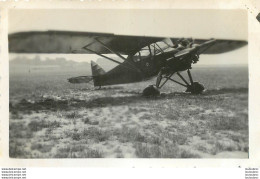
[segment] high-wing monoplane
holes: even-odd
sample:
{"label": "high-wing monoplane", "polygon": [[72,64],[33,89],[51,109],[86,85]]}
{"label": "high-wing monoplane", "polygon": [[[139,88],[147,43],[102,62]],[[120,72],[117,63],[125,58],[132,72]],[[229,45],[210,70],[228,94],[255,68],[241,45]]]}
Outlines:
{"label": "high-wing monoplane", "polygon": [[[56,53],[70,54],[74,53],[79,54],[95,54],[113,62],[119,64],[114,68],[106,73],[96,62],[91,62],[92,76],[81,76],[68,79],[70,83],[87,83],[93,80],[95,88],[108,85],[131,83],[147,80],[153,77],[157,76],[155,87],[150,86],[144,90],[144,95],[149,95],[152,89],[160,89],[169,81],[176,83],[185,87],[187,92],[198,94],[204,90],[204,86],[198,82],[194,82],[191,74],[192,64],[198,63],[200,54],[216,54],[223,53],[234,50],[246,45],[248,41],[238,40],[212,39],[171,38],[132,36],[127,36],[102,33],[76,32],[64,31],[36,31],[32,32],[20,32],[9,35],[9,52],[20,53]],[[188,82],[181,74],[182,71],[187,71],[189,79]],[[110,57],[106,54],[113,54],[120,58],[121,61]],[[172,77],[176,73],[181,82]]]}

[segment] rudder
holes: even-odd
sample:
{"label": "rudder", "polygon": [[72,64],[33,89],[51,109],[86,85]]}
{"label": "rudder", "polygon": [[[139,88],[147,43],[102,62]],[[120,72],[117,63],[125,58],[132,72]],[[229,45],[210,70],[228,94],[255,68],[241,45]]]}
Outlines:
{"label": "rudder", "polygon": [[101,86],[100,82],[99,81],[99,76],[104,75],[106,73],[104,69],[99,66],[98,64],[93,61],[91,61],[91,67],[92,73],[94,84],[94,86]]}

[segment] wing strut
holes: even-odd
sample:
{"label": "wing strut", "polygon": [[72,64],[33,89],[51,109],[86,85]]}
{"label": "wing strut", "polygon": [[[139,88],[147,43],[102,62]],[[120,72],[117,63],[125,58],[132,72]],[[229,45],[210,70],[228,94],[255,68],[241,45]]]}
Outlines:
{"label": "wing strut", "polygon": [[115,54],[123,60],[125,61],[130,65],[132,65],[130,66],[134,68],[134,69],[139,71],[140,70],[136,67],[124,57],[122,55],[108,47],[102,42],[96,38],[95,39],[95,40],[108,50]]}
{"label": "wing strut", "polygon": [[118,56],[123,60],[126,61],[127,59],[120,54],[114,51],[110,48],[106,46],[106,45],[96,38],[94,39],[104,47],[110,51]]}
{"label": "wing strut", "polygon": [[118,61],[106,56],[92,50],[86,47],[88,47],[88,45],[86,46],[84,46],[83,49],[89,51],[93,53],[95,53],[95,54],[107,59],[116,63],[125,67],[125,68],[129,68],[128,69],[136,71],[137,70],[132,68],[128,66],[127,66],[124,64]]}

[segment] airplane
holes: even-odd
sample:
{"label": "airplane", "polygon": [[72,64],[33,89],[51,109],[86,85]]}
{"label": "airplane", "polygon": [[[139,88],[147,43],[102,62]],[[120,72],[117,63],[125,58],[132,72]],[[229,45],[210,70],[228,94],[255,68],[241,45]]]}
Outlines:
{"label": "airplane", "polygon": [[[94,82],[94,87],[98,87],[111,85],[131,83],[145,81],[157,76],[155,85],[151,85],[143,90],[143,96],[155,96],[160,94],[160,90],[166,83],[170,81],[185,87],[187,92],[194,94],[201,94],[205,89],[202,84],[193,80],[191,73],[192,65],[197,63],[201,54],[218,54],[228,52],[242,47],[247,45],[247,41],[241,40],[217,39],[168,38],[158,37],[136,36],[119,35],[107,33],[77,32],[70,31],[30,31],[26,32],[20,32],[9,34],[9,52],[14,53],[36,53],[89,54],[94,54],[118,64],[116,67],[107,72],[92,60],[91,62],[92,76],[80,76],[67,79],[71,83],[85,83]],[[180,74],[184,71],[187,71],[189,82]],[[113,54],[122,60],[120,61],[106,55]],[[176,73],[181,82],[173,78]]]}

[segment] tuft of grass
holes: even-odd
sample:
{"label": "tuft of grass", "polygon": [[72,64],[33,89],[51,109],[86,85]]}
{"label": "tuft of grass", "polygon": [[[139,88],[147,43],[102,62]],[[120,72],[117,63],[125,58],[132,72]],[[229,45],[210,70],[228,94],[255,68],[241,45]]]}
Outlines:
{"label": "tuft of grass", "polygon": [[100,123],[97,121],[92,121],[88,118],[82,118],[82,122],[85,124],[93,125],[97,125]]}
{"label": "tuft of grass", "polygon": [[44,128],[57,128],[61,126],[61,123],[60,122],[55,120],[55,121],[38,120],[33,120],[35,121],[31,121],[28,125],[28,127],[31,131],[35,132],[40,131]]}
{"label": "tuft of grass", "polygon": [[83,134],[82,134],[83,136],[89,138],[87,139],[91,139],[97,142],[102,142],[108,140],[111,135],[109,131],[105,130],[102,130],[95,127],[91,127],[87,129],[85,129],[83,130]]}
{"label": "tuft of grass", "polygon": [[55,153],[53,157],[56,158],[69,158],[70,153],[71,154],[70,150],[71,151],[70,147],[65,146],[67,147],[58,148],[57,152]]}
{"label": "tuft of grass", "polygon": [[147,144],[138,143],[134,146],[136,150],[135,152],[136,156],[142,158],[158,158],[162,155],[161,154],[159,150],[157,146],[157,148],[153,148],[153,150],[152,152],[151,148],[149,148]]}
{"label": "tuft of grass", "polygon": [[31,156],[31,154],[27,151],[24,150],[24,143],[20,142],[16,142],[18,141],[14,142],[10,142],[9,147],[9,157],[14,158],[26,158]]}
{"label": "tuft of grass", "polygon": [[176,121],[180,119],[181,119],[180,116],[179,112],[177,111],[167,111],[165,117],[170,120],[175,120]]}
{"label": "tuft of grass", "polygon": [[73,132],[71,138],[76,141],[79,141],[81,139],[81,135],[79,133],[75,132]]}
{"label": "tuft of grass", "polygon": [[180,158],[201,158],[201,156],[200,155],[195,153],[190,150],[182,150],[180,156]]}
{"label": "tuft of grass", "polygon": [[117,136],[118,140],[123,143],[130,142],[147,142],[148,139],[147,136],[146,136],[139,132],[137,128],[129,128],[124,126],[123,128],[115,131],[113,133],[114,136]]}
{"label": "tuft of grass", "polygon": [[157,145],[161,145],[163,140],[159,137],[155,136],[152,136],[148,138],[148,143],[154,144]]}
{"label": "tuft of grass", "polygon": [[13,111],[11,114],[10,118],[14,120],[22,120],[23,118],[23,116],[22,115],[17,112],[19,111]]}
{"label": "tuft of grass", "polygon": [[180,150],[177,145],[167,144],[169,145],[151,145],[144,143],[135,143],[134,148],[136,149],[135,153],[137,157],[142,158],[179,158],[181,157],[180,152]]}
{"label": "tuft of grass", "polygon": [[65,115],[66,118],[73,119],[81,117],[78,113],[79,112],[74,111]]}
{"label": "tuft of grass", "polygon": [[248,126],[248,120],[245,116],[245,118],[235,117],[219,116],[215,116],[217,117],[213,117],[213,118],[209,124],[212,129],[217,130],[230,130],[234,131],[239,130],[247,130]]}
{"label": "tuft of grass", "polygon": [[153,119],[153,116],[150,114],[143,114],[140,118],[140,120],[149,120]]}
{"label": "tuft of grass", "polygon": [[116,154],[116,158],[124,158],[124,156],[121,149],[119,148],[121,147],[117,147],[114,151]]}
{"label": "tuft of grass", "polygon": [[43,153],[45,153],[50,152],[53,146],[54,145],[47,145],[39,143],[36,143],[31,145],[31,150],[37,150]]}
{"label": "tuft of grass", "polygon": [[21,138],[28,139],[33,137],[33,133],[30,129],[29,131],[26,125],[25,125],[23,121],[20,122],[10,123],[9,128],[9,135],[10,139],[14,139]]}
{"label": "tuft of grass", "polygon": [[83,156],[85,158],[103,158],[104,155],[102,151],[97,150],[93,149],[88,149],[90,150],[86,150],[88,151],[84,153]]}
{"label": "tuft of grass", "polygon": [[70,146],[66,146],[58,149],[56,153],[55,153],[53,157],[56,158],[102,158],[104,156],[103,152],[95,149],[91,149],[86,146],[81,145],[77,145],[73,146],[74,145]]}
{"label": "tuft of grass", "polygon": [[89,124],[90,123],[90,119],[88,118],[82,118],[82,122],[85,124]]}
{"label": "tuft of grass", "polygon": [[217,141],[215,144],[216,153],[224,151],[234,151],[238,150],[238,146],[232,141]]}

